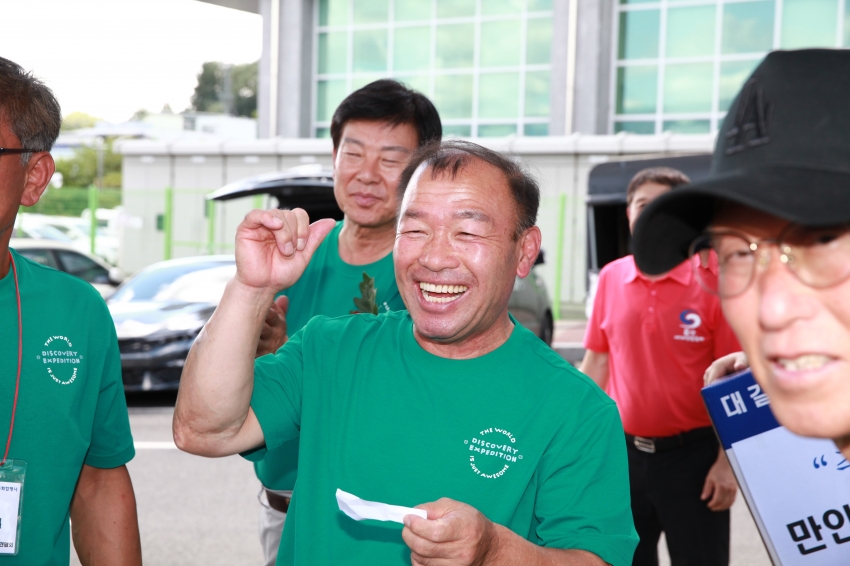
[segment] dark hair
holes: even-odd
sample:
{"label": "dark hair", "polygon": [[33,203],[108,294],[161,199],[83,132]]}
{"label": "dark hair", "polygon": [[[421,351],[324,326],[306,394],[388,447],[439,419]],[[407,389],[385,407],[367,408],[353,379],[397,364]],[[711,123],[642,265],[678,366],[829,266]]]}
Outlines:
{"label": "dark hair", "polygon": [[476,160],[484,161],[500,170],[504,176],[516,205],[517,225],[514,235],[514,241],[529,228],[535,225],[540,201],[540,191],[537,183],[521,164],[500,153],[470,142],[461,140],[450,140],[446,141],[434,141],[420,148],[412,157],[400,178],[398,189],[400,204],[407,188],[416,172],[429,167],[431,179],[435,179],[441,175],[446,175],[452,179],[456,178],[459,172]]}
{"label": "dark hair", "polygon": [[442,136],[442,129],[440,117],[433,103],[425,96],[417,91],[408,88],[399,82],[391,79],[380,79],[365,86],[347,96],[336,109],[331,122],[330,131],[335,150],[339,145],[343,128],[346,122],[357,119],[387,122],[393,125],[408,123],[416,128],[418,136],[418,144],[421,146],[433,140],[439,140]]}
{"label": "dark hair", "polygon": [[660,166],[656,167],[647,168],[640,171],[632,178],[628,185],[626,198],[627,206],[631,204],[635,192],[643,185],[651,182],[667,186],[671,188],[690,183],[690,178],[682,172],[673,168]]}
{"label": "dark hair", "polygon": [[[59,105],[51,90],[39,80],[15,63],[0,56],[0,116],[6,120],[12,132],[18,139],[23,147],[40,151],[49,151],[58,136],[61,124],[61,113]],[[21,163],[25,165],[32,154],[21,154]]]}

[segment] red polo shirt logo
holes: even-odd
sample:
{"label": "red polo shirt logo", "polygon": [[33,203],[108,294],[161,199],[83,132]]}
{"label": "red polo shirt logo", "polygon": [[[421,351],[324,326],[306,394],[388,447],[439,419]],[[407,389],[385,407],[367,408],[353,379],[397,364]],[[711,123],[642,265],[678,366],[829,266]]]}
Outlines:
{"label": "red polo shirt logo", "polygon": [[681,312],[679,318],[681,322],[682,333],[674,335],[674,339],[690,342],[703,342],[707,337],[698,335],[697,330],[702,324],[702,319],[698,313],[691,309],[686,309]]}

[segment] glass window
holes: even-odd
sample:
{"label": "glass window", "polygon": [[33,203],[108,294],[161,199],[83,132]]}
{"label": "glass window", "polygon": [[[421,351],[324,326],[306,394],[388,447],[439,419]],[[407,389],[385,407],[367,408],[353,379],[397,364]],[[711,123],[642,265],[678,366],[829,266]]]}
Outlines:
{"label": "glass window", "polygon": [[786,49],[793,49],[809,47],[836,47],[836,20],[838,12],[837,0],[784,0],[783,5],[781,33],[781,48]]}
{"label": "glass window", "polygon": [[658,56],[660,14],[659,10],[641,10],[620,13],[619,42],[619,59],[655,58]]}
{"label": "glass window", "polygon": [[487,16],[493,15],[516,14],[521,13],[523,6],[523,0],[485,0],[481,5],[482,15]]}
{"label": "glass window", "polygon": [[330,129],[326,127],[321,127],[323,128],[317,128],[316,131],[316,138],[330,138]]}
{"label": "glass window", "polygon": [[528,10],[532,12],[537,11],[548,11],[552,10],[552,0],[529,0],[528,6]]}
{"label": "glass window", "polygon": [[339,26],[348,24],[348,16],[349,6],[348,0],[320,0],[319,5],[319,26]]}
{"label": "glass window", "polygon": [[430,26],[411,27],[397,28],[394,33],[393,66],[395,71],[416,71],[427,70],[430,66],[431,38],[431,30]]}
{"label": "glass window", "polygon": [[46,249],[25,248],[21,249],[16,248],[15,251],[24,257],[42,265],[58,269],[58,267],[51,251]]}
{"label": "glass window", "polygon": [[98,283],[109,284],[108,270],[103,267],[91,259],[76,252],[63,250],[56,250],[63,271],[80,278],[90,283]]}
{"label": "glass window", "polygon": [[516,66],[520,65],[520,44],[521,22],[517,20],[502,20],[504,21],[482,22],[481,26],[480,55],[480,67]]}
{"label": "glass window", "polygon": [[656,112],[657,81],[658,83],[657,66],[633,66],[618,68],[616,111],[620,114],[651,113]]}
{"label": "glass window", "polygon": [[394,11],[394,16],[396,21],[404,21],[431,20],[431,1],[414,0],[395,0]]}
{"label": "glass window", "polygon": [[377,80],[384,78],[386,76],[383,74],[368,74],[366,75],[356,75],[352,77],[351,84],[351,88],[349,92],[352,92],[359,89],[368,84]]}
{"label": "glass window", "polygon": [[650,135],[655,133],[655,125],[654,121],[624,121],[616,122],[614,129],[615,133],[624,132],[638,134]]}
{"label": "glass window", "polygon": [[478,130],[478,137],[504,137],[512,134],[516,134],[517,126],[514,124],[507,125],[503,124],[497,125],[479,125]]}
{"label": "glass window", "polygon": [[334,111],[347,94],[346,84],[346,80],[329,80],[331,81],[319,80],[317,86],[317,102],[316,119],[321,122],[330,121]]}
{"label": "glass window", "polygon": [[664,80],[664,112],[711,112],[712,93],[713,63],[688,63],[666,65]]}
{"label": "glass window", "polygon": [[850,47],[850,0],[845,0],[845,7],[844,32],[843,45],[846,47]]}
{"label": "glass window", "polygon": [[545,117],[549,115],[550,105],[549,93],[550,93],[549,71],[536,71],[526,73],[525,98],[525,104],[524,115],[527,117]]}
{"label": "glass window", "polygon": [[416,75],[412,76],[398,77],[399,80],[410,88],[418,91],[430,97],[430,79],[428,75]]}
{"label": "glass window", "polygon": [[676,8],[669,9],[667,15],[666,57],[687,57],[710,56],[714,51],[716,6],[703,6]]}
{"label": "glass window", "polygon": [[342,73],[346,72],[347,64],[347,31],[336,32],[320,33],[318,40],[318,72],[322,74],[331,73]]}
{"label": "glass window", "polygon": [[444,137],[450,136],[457,137],[471,137],[471,126],[467,125],[447,125],[443,124],[442,128]]}
{"label": "glass window", "polygon": [[353,32],[353,71],[356,72],[380,71],[385,72],[387,69],[387,45],[388,33],[386,29],[378,29],[376,30],[362,30]]}
{"label": "glass window", "polygon": [[552,18],[535,18],[528,20],[527,27],[527,52],[526,56],[527,64],[550,64],[551,59],[552,27]]}
{"label": "glass window", "polygon": [[463,74],[461,75],[439,75],[435,77],[434,95],[433,100],[441,117],[449,119],[456,118],[472,118],[472,102],[473,78],[471,74]]}
{"label": "glass window", "polygon": [[723,111],[727,111],[731,105],[732,101],[748,78],[756,67],[762,61],[759,59],[744,61],[733,61],[723,62],[720,68],[719,91],[719,99],[718,110]]}
{"label": "glass window", "polygon": [[663,131],[667,132],[687,134],[691,134],[710,133],[710,120],[675,120],[673,121],[665,121],[663,124]]}
{"label": "glass window", "polygon": [[479,104],[478,115],[482,118],[511,118],[519,115],[519,73],[491,73],[489,74],[481,74],[479,80]]}
{"label": "glass window", "polygon": [[765,52],[772,50],[774,27],[774,12],[775,4],[773,0],[759,2],[749,2],[724,5],[723,20],[722,53],[726,54],[737,53]]}
{"label": "glass window", "polygon": [[437,27],[436,48],[436,67],[445,69],[460,68],[469,68],[473,66],[474,58],[474,24],[455,24],[453,25],[441,25]]}
{"label": "glass window", "polygon": [[545,123],[539,124],[524,124],[524,136],[547,136],[549,132],[549,125]]}
{"label": "glass window", "polygon": [[469,17],[475,15],[475,0],[437,0],[437,18],[444,18]]}
{"label": "glass window", "polygon": [[620,4],[638,4],[650,2],[657,2],[657,0],[620,0]]}
{"label": "glass window", "polygon": [[389,4],[388,0],[353,0],[353,20],[355,24],[383,23],[388,21],[389,9]]}

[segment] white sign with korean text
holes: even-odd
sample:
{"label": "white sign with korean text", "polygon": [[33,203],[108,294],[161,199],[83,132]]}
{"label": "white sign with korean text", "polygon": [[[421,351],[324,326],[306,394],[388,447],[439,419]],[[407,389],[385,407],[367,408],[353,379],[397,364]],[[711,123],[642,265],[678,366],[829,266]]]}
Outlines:
{"label": "white sign with korean text", "polygon": [[20,504],[21,489],[22,484],[14,482],[6,482],[0,481],[0,555],[5,554],[15,554],[17,541],[18,519]]}

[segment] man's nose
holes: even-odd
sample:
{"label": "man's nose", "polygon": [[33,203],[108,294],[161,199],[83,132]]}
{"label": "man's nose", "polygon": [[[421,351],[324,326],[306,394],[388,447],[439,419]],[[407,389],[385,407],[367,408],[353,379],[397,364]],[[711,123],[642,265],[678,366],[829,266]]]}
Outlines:
{"label": "man's nose", "polygon": [[357,174],[357,180],[365,184],[373,184],[379,182],[380,178],[379,169],[379,165],[380,159],[377,157],[373,157],[367,156],[362,162]]}
{"label": "man's nose", "polygon": [[439,233],[434,233],[423,246],[419,260],[419,264],[434,272],[459,267],[459,261],[451,244],[449,237],[445,234]]}
{"label": "man's nose", "polygon": [[803,284],[797,278],[780,259],[780,253],[776,246],[772,246],[767,250],[762,251],[757,258],[756,277],[756,284],[759,295],[759,323],[766,330],[779,330],[788,326],[797,320],[809,318],[815,314],[816,308],[816,302],[812,295],[816,290]]}

